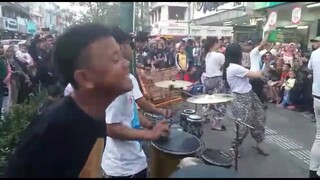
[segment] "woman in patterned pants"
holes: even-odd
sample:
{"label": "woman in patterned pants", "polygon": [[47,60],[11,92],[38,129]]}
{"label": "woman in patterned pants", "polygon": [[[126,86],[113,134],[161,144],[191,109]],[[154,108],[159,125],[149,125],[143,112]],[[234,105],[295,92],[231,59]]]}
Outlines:
{"label": "woman in patterned pants", "polygon": [[251,71],[241,66],[242,51],[239,44],[233,43],[228,46],[226,50],[226,61],[224,67],[225,69],[224,74],[224,78],[227,82],[231,90],[235,97],[231,105],[232,111],[234,118],[247,124],[253,127],[253,129],[249,129],[249,127],[243,125],[239,125],[238,138],[235,137],[232,142],[231,152],[234,156],[234,149],[240,146],[245,138],[250,131],[252,137],[256,140],[256,148],[260,154],[267,155],[261,148],[260,145],[265,138],[265,129],[264,127],[266,119],[265,111],[261,102],[257,95],[253,92],[251,84],[249,82],[249,78],[260,78],[264,75],[260,72]]}
{"label": "woman in patterned pants", "polygon": [[[222,77],[222,68],[225,60],[225,56],[221,53],[217,51],[220,47],[218,39],[215,37],[211,38],[207,38],[206,50],[205,67],[206,65],[204,76],[204,93],[208,94],[209,93],[215,94],[216,93],[225,93],[225,86],[224,81]],[[221,120],[224,118],[226,110],[225,109],[225,104],[213,104],[209,106],[211,110],[212,108],[213,114],[213,120],[211,126],[212,130],[219,130],[217,131],[225,130],[225,127],[221,125]]]}

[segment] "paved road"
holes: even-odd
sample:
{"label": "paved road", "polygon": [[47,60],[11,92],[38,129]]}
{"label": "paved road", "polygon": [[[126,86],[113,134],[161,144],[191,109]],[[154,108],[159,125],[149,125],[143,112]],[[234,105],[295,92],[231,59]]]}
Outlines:
{"label": "paved road", "polygon": [[[302,117],[299,113],[283,109],[279,109],[273,105],[269,105],[267,112],[266,137],[265,149],[271,156],[265,157],[257,154],[255,150],[252,147],[255,143],[249,134],[244,142],[240,150],[241,154],[241,158],[239,160],[239,177],[257,178],[276,177],[283,178],[287,177],[298,178],[308,177],[309,154],[314,139],[315,131],[315,123],[311,123],[309,119]],[[229,153],[230,143],[234,134],[234,122],[230,119],[226,118],[224,121],[227,129],[225,132],[211,131],[209,125],[206,125],[203,139],[206,143],[206,147],[225,150]]]}

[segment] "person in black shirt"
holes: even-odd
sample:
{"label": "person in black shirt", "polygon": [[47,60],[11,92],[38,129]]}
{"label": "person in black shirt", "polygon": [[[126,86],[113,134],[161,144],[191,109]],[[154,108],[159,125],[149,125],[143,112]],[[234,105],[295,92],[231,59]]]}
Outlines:
{"label": "person in black shirt", "polygon": [[164,47],[161,43],[157,43],[157,49],[154,49],[156,50],[150,52],[149,57],[153,63],[156,69],[157,68],[159,69],[166,68],[167,64],[167,58],[165,52]]}
{"label": "person in black shirt", "polygon": [[133,86],[129,74],[129,63],[121,55],[120,47],[111,35],[110,29],[100,24],[88,23],[90,24],[77,25],[73,26],[58,38],[53,56],[54,63],[65,84],[71,83],[74,89],[73,93],[54,104],[46,111],[38,116],[29,125],[23,134],[22,139],[14,153],[10,158],[4,177],[17,178],[43,178],[47,177],[56,178],[97,177],[101,176],[100,165],[106,137],[105,110],[116,97],[133,89]]}
{"label": "person in black shirt", "polygon": [[63,97],[63,95],[62,91],[60,87],[56,85],[55,85],[48,87],[48,96],[46,100],[42,103],[38,109],[38,114],[44,113],[46,111],[57,101],[62,97]]}

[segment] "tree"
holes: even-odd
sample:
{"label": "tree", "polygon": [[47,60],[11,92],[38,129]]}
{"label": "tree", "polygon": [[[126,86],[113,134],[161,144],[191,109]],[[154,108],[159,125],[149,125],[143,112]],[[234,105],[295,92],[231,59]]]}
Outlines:
{"label": "tree", "polygon": [[150,24],[150,21],[149,16],[150,18],[149,11],[149,2],[135,2],[136,10],[135,19],[136,17],[136,29],[139,31],[145,31],[149,28]]}
{"label": "tree", "polygon": [[70,26],[74,24],[78,24],[76,23],[78,22],[76,18],[77,16],[75,12],[69,9],[62,9],[60,12],[65,21],[66,21],[68,27],[69,26]]}
{"label": "tree", "polygon": [[84,9],[81,13],[80,11],[80,16],[78,21],[79,23],[94,22],[106,24],[112,26],[118,26],[120,22],[120,6],[119,2],[74,2],[73,5],[78,5],[84,8]]}

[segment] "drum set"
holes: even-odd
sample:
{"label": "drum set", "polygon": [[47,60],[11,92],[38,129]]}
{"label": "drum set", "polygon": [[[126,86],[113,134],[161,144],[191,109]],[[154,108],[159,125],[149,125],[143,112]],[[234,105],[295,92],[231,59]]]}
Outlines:
{"label": "drum set", "polygon": [[[177,170],[184,167],[182,163],[186,159],[191,157],[196,160],[197,164],[211,165],[223,167],[231,167],[233,163],[233,159],[235,158],[235,170],[237,170],[238,149],[236,148],[234,157],[227,153],[217,149],[206,148],[204,141],[201,138],[204,131],[204,117],[192,109],[185,109],[181,112],[179,121],[176,125],[172,119],[168,120],[171,129],[169,135],[166,139],[161,138],[161,139],[151,142],[151,159],[150,174],[151,178],[167,178]],[[185,101],[197,105],[205,105],[219,103],[226,103],[233,100],[234,96],[230,94],[213,94],[207,95],[199,95],[190,97]],[[190,82],[173,80],[171,81],[163,81],[154,84],[158,87],[173,89],[181,89],[192,85]],[[163,119],[163,117],[153,117],[157,120]],[[237,130],[238,132],[238,125]]]}

